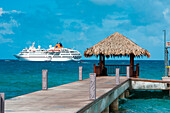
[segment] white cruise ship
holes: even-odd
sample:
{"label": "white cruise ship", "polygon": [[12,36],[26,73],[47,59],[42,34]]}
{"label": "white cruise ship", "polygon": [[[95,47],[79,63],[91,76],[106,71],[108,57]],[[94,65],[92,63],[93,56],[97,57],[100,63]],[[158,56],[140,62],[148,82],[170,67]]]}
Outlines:
{"label": "white cruise ship", "polygon": [[61,43],[57,43],[54,48],[53,46],[52,48],[52,45],[49,45],[49,49],[45,50],[47,49],[41,49],[41,46],[37,46],[39,47],[37,48],[34,47],[35,43],[35,41],[29,48],[29,49],[26,48],[22,50],[19,54],[13,55],[21,61],[80,61],[80,60],[82,56],[79,51],[67,48],[63,48],[62,44]]}

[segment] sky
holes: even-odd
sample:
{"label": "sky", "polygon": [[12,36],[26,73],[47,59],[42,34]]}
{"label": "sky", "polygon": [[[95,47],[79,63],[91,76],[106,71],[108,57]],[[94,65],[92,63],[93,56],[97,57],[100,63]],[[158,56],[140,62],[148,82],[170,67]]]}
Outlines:
{"label": "sky", "polygon": [[[65,48],[72,48],[80,51],[82,55],[86,49],[90,47],[104,39],[115,32],[119,32],[133,41],[143,48],[148,50],[151,54],[151,58],[143,57],[139,59],[144,60],[164,60],[163,37],[163,30],[165,29],[167,32],[167,40],[170,39],[170,0],[0,0],[0,59],[15,59],[14,54],[17,54],[23,49],[30,46],[35,41],[35,46],[41,45],[41,47],[47,49],[50,44],[54,46],[57,42],[61,42]],[[124,57],[122,58],[115,58],[123,60],[127,58]],[[89,59],[96,59],[96,57],[86,58]],[[86,59],[84,55],[82,59]]]}

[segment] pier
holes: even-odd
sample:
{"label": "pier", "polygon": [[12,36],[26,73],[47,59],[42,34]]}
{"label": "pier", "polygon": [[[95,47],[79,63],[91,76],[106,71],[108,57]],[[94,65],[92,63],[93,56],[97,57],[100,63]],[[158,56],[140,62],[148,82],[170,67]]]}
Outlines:
{"label": "pier", "polygon": [[120,98],[124,98],[129,96],[129,90],[137,89],[164,90],[169,90],[168,83],[170,83],[170,81],[154,80],[143,79],[133,78],[128,78],[125,76],[121,76],[120,79],[120,83],[118,84],[117,85],[115,76],[104,76],[102,77],[96,77],[96,99],[93,100],[89,99],[89,79],[87,79],[67,84],[51,88],[47,90],[43,90],[24,95],[23,95],[9,99],[5,101],[5,113],[59,113],[109,113],[109,111],[117,111],[119,108],[119,103],[118,99]]}
{"label": "pier", "polygon": [[[96,100],[90,100],[89,97],[89,79],[87,79],[63,85],[56,87],[50,88],[47,90],[43,90],[24,95],[16,97],[13,98],[5,101],[5,112],[8,113],[59,113],[76,113],[74,112],[80,113],[84,112],[93,113],[101,112],[108,108],[112,103],[113,102],[117,99],[130,87],[130,82],[128,81],[130,80],[125,77],[120,77],[120,84],[116,85],[115,77],[113,76],[110,76],[106,77],[97,77],[96,80]],[[118,104],[117,102],[117,106],[118,108]],[[107,112],[102,112],[105,113]]]}

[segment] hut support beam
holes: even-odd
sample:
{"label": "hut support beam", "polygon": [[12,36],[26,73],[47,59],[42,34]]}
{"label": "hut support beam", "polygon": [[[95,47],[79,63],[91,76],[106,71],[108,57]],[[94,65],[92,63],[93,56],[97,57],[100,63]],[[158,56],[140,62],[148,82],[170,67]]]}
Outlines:
{"label": "hut support beam", "polygon": [[130,54],[130,77],[133,77],[134,65],[134,56],[135,58],[134,54]]}
{"label": "hut support beam", "polygon": [[100,58],[100,62],[99,64],[101,67],[102,63],[102,55],[99,55]]}

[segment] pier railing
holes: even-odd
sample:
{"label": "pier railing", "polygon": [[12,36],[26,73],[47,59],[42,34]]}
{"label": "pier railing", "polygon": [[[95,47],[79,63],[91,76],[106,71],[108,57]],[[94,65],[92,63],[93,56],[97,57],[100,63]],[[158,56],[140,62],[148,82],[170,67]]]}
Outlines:
{"label": "pier railing", "polygon": [[109,75],[113,75],[114,74],[115,76],[116,72],[116,68],[119,68],[119,74],[121,75],[125,75],[126,73],[126,67],[130,65],[105,65],[105,66],[107,69],[107,74]]}
{"label": "pier railing", "polygon": [[126,75],[127,69],[126,71],[127,67],[128,66],[129,66],[130,70],[132,70],[134,71],[129,73],[132,73],[130,75],[134,77],[139,77],[139,64],[133,66],[126,65],[105,65],[105,68],[107,68],[107,75],[115,75],[116,73],[116,68],[119,68],[119,74],[122,75]]}

